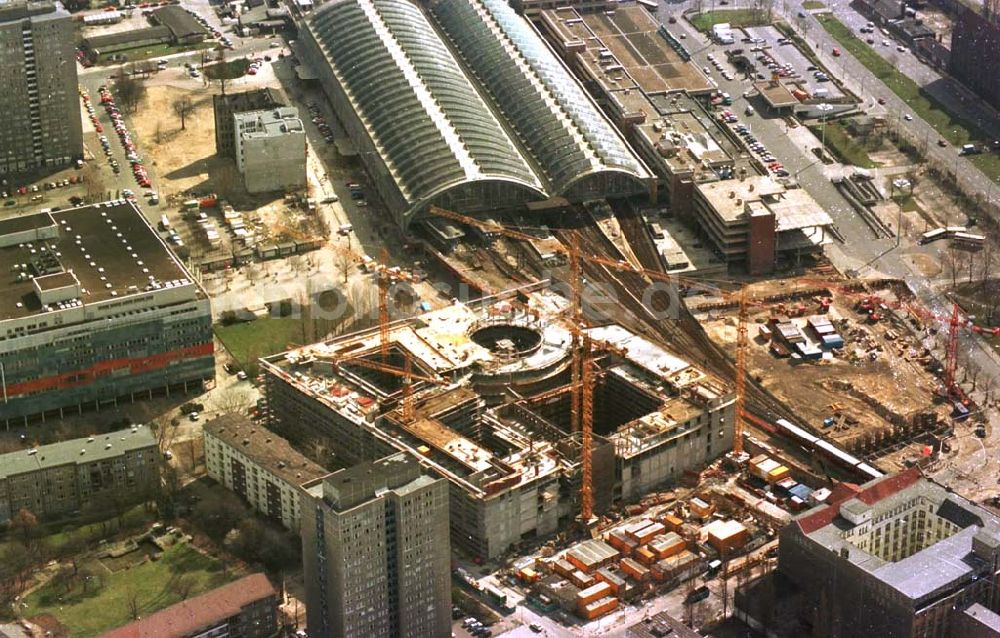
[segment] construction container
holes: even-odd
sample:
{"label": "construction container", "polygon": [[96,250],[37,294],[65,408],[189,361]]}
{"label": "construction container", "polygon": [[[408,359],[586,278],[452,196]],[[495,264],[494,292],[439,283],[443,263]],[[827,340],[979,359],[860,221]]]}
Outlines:
{"label": "construction container", "polygon": [[606,539],[609,544],[616,549],[623,555],[627,556],[631,556],[635,550],[640,545],[637,541],[627,536],[623,529],[617,529],[611,531],[606,535]]}
{"label": "construction container", "polygon": [[581,609],[593,602],[610,595],[611,593],[611,587],[607,583],[601,582],[597,583],[578,592],[577,595],[577,607]]}
{"label": "construction container", "polygon": [[570,562],[564,559],[559,559],[551,563],[551,567],[554,572],[566,578],[568,578],[576,569]]}
{"label": "construction container", "polygon": [[608,564],[614,563],[620,556],[619,552],[613,547],[601,540],[591,539],[579,543],[566,553],[565,558],[577,568],[585,572],[590,573]]}
{"label": "construction container", "polygon": [[613,595],[620,597],[622,592],[625,587],[625,579],[620,575],[615,573],[608,568],[603,568],[595,572],[595,576],[598,581],[605,583],[610,587]]}
{"label": "construction container", "polygon": [[627,525],[622,528],[626,535],[636,540],[636,534],[653,523],[653,519],[645,518],[637,522]]}
{"label": "construction container", "polygon": [[623,558],[619,564],[621,571],[638,582],[644,582],[650,578],[650,570],[635,560],[630,558]]}
{"label": "construction container", "polygon": [[656,555],[647,547],[640,547],[635,553],[635,558],[644,565],[651,565],[656,559]]}
{"label": "construction container", "polygon": [[648,542],[657,536],[667,531],[665,527],[662,523],[653,523],[634,533],[633,537],[640,545]]}
{"label": "construction container", "polygon": [[703,519],[709,517],[715,511],[715,507],[699,498],[694,498],[689,501],[689,506],[693,514]]}
{"label": "construction container", "polygon": [[618,599],[614,597],[605,597],[586,606],[580,610],[580,615],[587,620],[592,620],[611,612],[617,608]]}
{"label": "construction container", "polygon": [[591,576],[579,570],[575,570],[568,575],[568,579],[577,587],[581,589],[585,589],[590,587],[596,583],[595,579]]}
{"label": "construction container", "polygon": [[672,531],[676,532],[680,529],[684,522],[681,518],[673,515],[665,515],[662,519],[663,524],[668,531]]}
{"label": "construction container", "polygon": [[771,330],[764,324],[760,324],[758,331],[758,335],[762,340],[766,341],[770,341],[772,334]]}
{"label": "construction container", "polygon": [[773,483],[785,477],[784,476],[772,478],[771,472],[782,466],[776,461],[766,456],[762,461],[756,464],[751,464],[751,474],[765,481]]}
{"label": "construction container", "polygon": [[657,536],[648,545],[648,549],[655,554],[657,560],[669,557],[677,554],[686,549],[686,543],[679,535],[674,532],[670,532]]}
{"label": "construction container", "polygon": [[684,551],[674,556],[669,557],[656,562],[651,568],[651,572],[654,579],[661,582],[689,572],[695,569],[700,561],[699,557],[688,550]]}
{"label": "construction container", "polygon": [[730,555],[738,549],[745,545],[749,538],[749,533],[746,527],[737,521],[731,520],[716,521],[704,528],[707,533],[707,542],[723,556]]}
{"label": "construction container", "polygon": [[823,335],[821,339],[823,349],[826,350],[843,348],[845,345],[844,339],[838,334]]}
{"label": "construction container", "polygon": [[525,567],[518,570],[517,574],[519,579],[526,583],[533,583],[540,579],[540,574],[530,567]]}

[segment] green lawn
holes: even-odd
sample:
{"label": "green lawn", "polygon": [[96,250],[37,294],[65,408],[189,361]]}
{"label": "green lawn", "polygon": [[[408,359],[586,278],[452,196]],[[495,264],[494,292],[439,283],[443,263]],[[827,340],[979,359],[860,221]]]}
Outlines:
{"label": "green lawn", "polygon": [[[901,73],[867,44],[853,34],[850,29],[829,14],[823,14],[816,17],[826,30],[848,51],[853,55],[893,92],[906,102],[910,109],[929,124],[956,149],[965,143],[976,142],[983,143],[989,138],[973,124],[949,114],[938,101],[923,92],[919,85]],[[1000,182],[1000,156],[988,152],[968,159],[994,181]]]}
{"label": "green lawn", "polygon": [[84,593],[81,585],[77,585],[68,594],[62,584],[50,583],[26,597],[27,607],[21,611],[27,617],[45,613],[51,614],[71,630],[73,638],[89,638],[131,621],[128,602],[132,594],[136,596],[140,615],[145,617],[156,611],[180,601],[180,597],[172,590],[171,583],[182,573],[193,583],[188,598],[234,580],[235,575],[225,571],[221,562],[203,555],[185,544],[168,549],[159,561],[150,561],[129,569],[111,574],[95,561],[89,566],[96,572],[102,569],[104,585]]}
{"label": "green lawn", "polygon": [[704,12],[690,17],[691,24],[700,31],[707,32],[716,24],[723,23],[728,23],[733,27],[762,26],[768,22],[761,18],[758,13],[749,9],[736,9]]}
{"label": "green lawn", "polygon": [[827,6],[824,3],[817,0],[807,0],[802,3],[802,8],[806,10],[816,10],[823,9]]}
{"label": "green lawn", "polygon": [[237,360],[242,367],[246,368],[248,363],[258,358],[286,350],[292,344],[302,344],[306,341],[303,331],[303,320],[293,317],[272,317],[268,316],[254,321],[232,324],[227,326],[219,324],[215,326],[216,336],[221,340],[232,357]]}
{"label": "green lawn", "polygon": [[[830,152],[842,162],[865,168],[874,168],[880,165],[869,158],[867,152],[859,142],[849,136],[840,123],[836,122],[830,122],[826,124],[825,143]],[[810,125],[810,129],[818,139],[823,140],[823,125]]]}
{"label": "green lawn", "polygon": [[[172,54],[212,48],[216,44],[213,42],[204,42],[196,44],[176,46],[167,43],[155,45],[144,48],[115,52],[127,56],[127,62],[134,62]],[[111,61],[110,56],[115,54],[110,54],[102,55],[97,59],[97,64],[119,64],[121,61]]]}
{"label": "green lawn", "polygon": [[[139,504],[134,506],[127,511],[122,518],[122,527],[119,529],[117,517],[112,517],[105,520],[80,525],[76,520],[53,524],[42,523],[43,532],[42,540],[52,547],[57,548],[74,539],[80,539],[86,542],[94,542],[93,539],[116,534],[120,529],[133,530],[140,529],[146,524],[156,520],[156,512],[147,511],[143,505]],[[7,536],[0,536],[0,548],[17,545],[18,541]]]}

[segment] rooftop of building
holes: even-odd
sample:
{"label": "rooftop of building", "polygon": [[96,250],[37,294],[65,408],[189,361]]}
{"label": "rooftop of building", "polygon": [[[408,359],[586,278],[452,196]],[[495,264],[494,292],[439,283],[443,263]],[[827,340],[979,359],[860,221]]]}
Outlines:
{"label": "rooftop of building", "polygon": [[0,478],[7,478],[36,471],[68,464],[82,464],[113,458],[126,452],[158,446],[157,439],[149,427],[139,425],[132,428],[89,437],[74,439],[0,455]]}
{"label": "rooftop of building", "polygon": [[608,91],[634,86],[639,87],[646,93],[685,91],[692,94],[708,92],[713,88],[701,70],[674,47],[663,33],[666,29],[644,8],[638,5],[617,6],[613,12],[578,12],[573,6],[542,11],[541,21],[567,43],[582,44],[581,60],[596,80]]}
{"label": "rooftop of building", "polygon": [[234,413],[219,416],[205,423],[203,427],[205,433],[236,449],[254,461],[257,465],[295,487],[329,474],[329,472],[297,451],[283,438],[265,428],[250,421],[246,416]]}
{"label": "rooftop of building", "polygon": [[769,212],[774,214],[778,232],[829,225],[833,223],[832,218],[804,189],[787,188],[769,175],[755,175],[739,179],[731,179],[696,185],[696,191],[722,221],[727,224],[746,222],[749,217],[748,209],[761,213],[760,207],[747,206],[756,202],[763,204]]}
{"label": "rooftop of building", "polygon": [[105,633],[101,638],[146,638],[154,636],[168,638],[192,635],[239,614],[242,608],[257,601],[273,596],[277,607],[277,593],[265,575],[258,572],[208,592],[173,605],[146,617]]}
{"label": "rooftop of building", "polygon": [[69,18],[70,14],[64,9],[62,5],[51,0],[2,0],[0,4],[0,24],[6,22],[28,18],[32,21],[42,21],[61,18]]}
{"label": "rooftop of building", "polygon": [[[837,554],[912,600],[920,601],[961,582],[974,580],[978,566],[984,559],[979,548],[1000,546],[1000,518],[979,506],[922,477],[918,467],[900,473],[876,479],[862,486],[840,485],[824,503],[796,517],[794,523],[802,533],[826,550]],[[915,506],[930,507],[933,514],[954,526],[955,531],[935,542],[915,547],[915,551],[894,561],[879,557],[861,548],[852,539],[857,527],[889,519],[903,521],[914,514]]]}
{"label": "rooftop of building", "polygon": [[170,5],[153,11],[152,18],[158,23],[169,28],[174,37],[178,39],[184,39],[193,36],[208,36],[209,29],[196,20],[194,16],[181,6],[177,5]]}
{"label": "rooftop of building", "polygon": [[627,638],[700,638],[701,634],[685,625],[682,621],[672,616],[667,612],[663,611],[656,614],[628,627],[626,635]]}
{"label": "rooftop of building", "polygon": [[216,109],[225,108],[232,113],[269,109],[283,105],[283,101],[276,90],[269,88],[264,88],[239,92],[213,95],[213,104]]}
{"label": "rooftop of building", "polygon": [[772,108],[783,108],[796,105],[800,103],[785,84],[779,80],[766,80],[754,82],[754,86]]}
{"label": "rooftop of building", "polygon": [[[0,321],[37,315],[42,318],[47,312],[69,307],[106,302],[112,299],[168,288],[194,286],[187,273],[134,204],[126,200],[108,202],[48,213],[40,213],[0,220]],[[71,272],[79,283],[77,294],[43,306],[36,284],[37,277]],[[35,239],[24,239],[34,233]]]}
{"label": "rooftop of building", "polygon": [[995,633],[996,635],[1000,635],[1000,615],[979,603],[974,603],[964,610],[962,613],[969,618],[976,624]]}
{"label": "rooftop of building", "polygon": [[103,48],[134,42],[143,42],[149,40],[161,40],[165,42],[172,38],[172,33],[168,27],[160,25],[137,29],[89,36],[82,39],[82,45],[92,51],[99,50]]}
{"label": "rooftop of building", "polygon": [[233,116],[237,128],[244,139],[250,139],[285,136],[291,134],[304,134],[304,127],[296,107],[283,106],[270,109],[262,110],[235,112]]}
{"label": "rooftop of building", "polygon": [[[531,380],[535,387],[557,389],[568,380],[570,331],[564,315],[567,302],[550,291],[542,289],[474,304],[456,304],[390,325],[390,366],[399,369],[408,357],[413,373],[424,378],[411,386],[414,419],[402,419],[398,404],[402,390],[398,377],[371,368],[379,364],[380,331],[372,329],[265,358],[264,369],[321,401],[345,417],[359,423],[368,419],[387,442],[411,451],[449,477],[484,493],[539,479],[558,470],[564,462],[572,432],[531,415],[533,397],[546,394],[537,389],[520,400],[494,409],[470,409],[487,401],[479,389],[489,390],[493,379]],[[602,378],[628,384],[648,400],[648,415],[638,407],[630,422],[606,436],[617,442],[621,437],[621,449],[636,453],[670,437],[683,435],[691,418],[732,398],[728,387],[710,374],[669,352],[667,348],[614,324],[588,329],[600,349],[606,349],[601,363],[608,371]],[[468,408],[481,422],[475,425],[443,416]],[[467,434],[472,428],[491,427],[492,437],[482,438]],[[382,418],[372,418],[373,411],[384,410]]]}
{"label": "rooftop of building", "polygon": [[391,492],[400,495],[404,495],[434,483],[437,479],[423,474],[420,465],[413,456],[403,453],[396,453],[381,459],[337,471],[325,477],[321,483],[312,487],[309,493],[322,497],[328,505],[337,511],[344,512]]}

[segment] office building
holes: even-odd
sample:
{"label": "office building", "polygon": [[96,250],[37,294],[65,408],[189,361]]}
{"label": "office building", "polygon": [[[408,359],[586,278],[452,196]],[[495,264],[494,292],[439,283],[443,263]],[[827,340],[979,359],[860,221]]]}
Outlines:
{"label": "office building", "polygon": [[16,0],[0,4],[0,91],[0,111],[5,115],[0,131],[0,176],[42,169],[64,167],[83,156],[82,121],[75,60],[75,26],[69,14],[58,4],[49,1]]}
{"label": "office building", "polygon": [[881,638],[969,638],[962,626],[996,623],[995,614],[1000,608],[1000,517],[921,477],[918,467],[899,474],[878,479],[862,485],[839,484],[825,503],[797,516],[780,534],[778,574],[790,582],[790,589],[802,597],[796,608],[805,625],[815,627],[813,635],[834,638],[874,636]]}
{"label": "office building", "polygon": [[148,427],[136,426],[129,429],[32,448],[0,455],[0,524],[7,522],[22,509],[27,509],[40,519],[64,517],[90,506],[111,510],[151,498],[159,489],[159,452],[157,439]]}
{"label": "office building", "polygon": [[234,115],[240,113],[251,111],[268,110],[284,105],[274,89],[265,88],[235,93],[219,94],[213,95],[213,106],[215,125],[215,141],[217,155],[235,159],[235,148],[236,138],[234,132]]}
{"label": "office building", "polygon": [[594,102],[526,19],[520,16],[503,0],[466,0],[420,3],[407,0],[343,0],[322,4],[303,19],[298,36],[303,62],[317,75],[392,217],[404,229],[431,205],[473,213],[525,207],[556,207],[570,202],[647,193],[650,174]]}
{"label": "office building", "polygon": [[293,107],[277,107],[273,109],[234,113],[234,152],[237,168],[243,177],[248,192],[255,193],[302,190],[306,183],[306,133],[297,109]]}
{"label": "office building", "polygon": [[445,638],[451,634],[450,546],[448,539],[448,483],[422,474],[420,464],[407,454],[399,453],[333,473],[311,488],[302,510],[302,538],[309,635],[313,638]]}
{"label": "office building", "polygon": [[0,297],[0,420],[9,425],[68,411],[80,412],[161,394],[202,388],[203,381],[214,378],[214,349],[209,298],[164,243],[133,202],[119,200],[88,206],[0,219],[0,274],[3,278]]}
{"label": "office building", "polygon": [[[407,361],[423,379],[412,384],[409,415],[402,408],[402,380],[361,363],[381,361],[379,330],[362,331],[265,358],[262,362],[268,426],[298,445],[323,447],[344,463],[371,461],[398,451],[410,453],[434,476],[446,479],[450,491],[452,543],[474,557],[496,558],[523,540],[555,534],[580,512],[581,434],[571,426],[571,325],[561,311],[563,300],[549,290],[534,291],[523,290],[472,304],[457,303],[392,325],[389,333],[390,365],[403,369]],[[727,452],[732,447],[734,396],[728,385],[699,367],[672,354],[665,347],[615,324],[590,329],[599,366],[594,388],[593,491],[596,512],[605,512],[614,502],[630,502]]]}
{"label": "office building", "polygon": [[272,638],[279,635],[278,609],[279,595],[264,574],[256,573],[195,597],[183,601],[128,624],[103,634],[102,638]]}
{"label": "office building", "polygon": [[206,465],[209,476],[240,496],[256,511],[280,523],[287,529],[298,532],[303,491],[302,485],[325,476],[328,472],[292,448],[285,439],[259,425],[253,423],[243,415],[232,413],[220,416],[206,423],[203,428]]}

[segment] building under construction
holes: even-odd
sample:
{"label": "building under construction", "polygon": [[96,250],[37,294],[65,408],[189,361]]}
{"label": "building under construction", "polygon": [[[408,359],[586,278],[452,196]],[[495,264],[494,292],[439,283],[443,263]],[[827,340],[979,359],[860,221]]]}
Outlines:
{"label": "building under construction", "polygon": [[[460,303],[386,326],[299,348],[263,359],[268,424],[301,446],[342,464],[352,464],[402,450],[416,455],[428,470],[450,481],[452,542],[473,555],[494,559],[522,540],[550,534],[571,523],[581,511],[583,467],[582,433],[573,429],[576,394],[584,391],[591,401],[592,427],[590,495],[597,515],[619,502],[627,502],[714,459],[732,448],[735,397],[732,389],[707,372],[618,325],[593,326],[574,336],[564,300],[545,290],[520,290],[471,304]],[[581,338],[591,348],[586,358],[591,391],[574,389],[572,370]]]}

